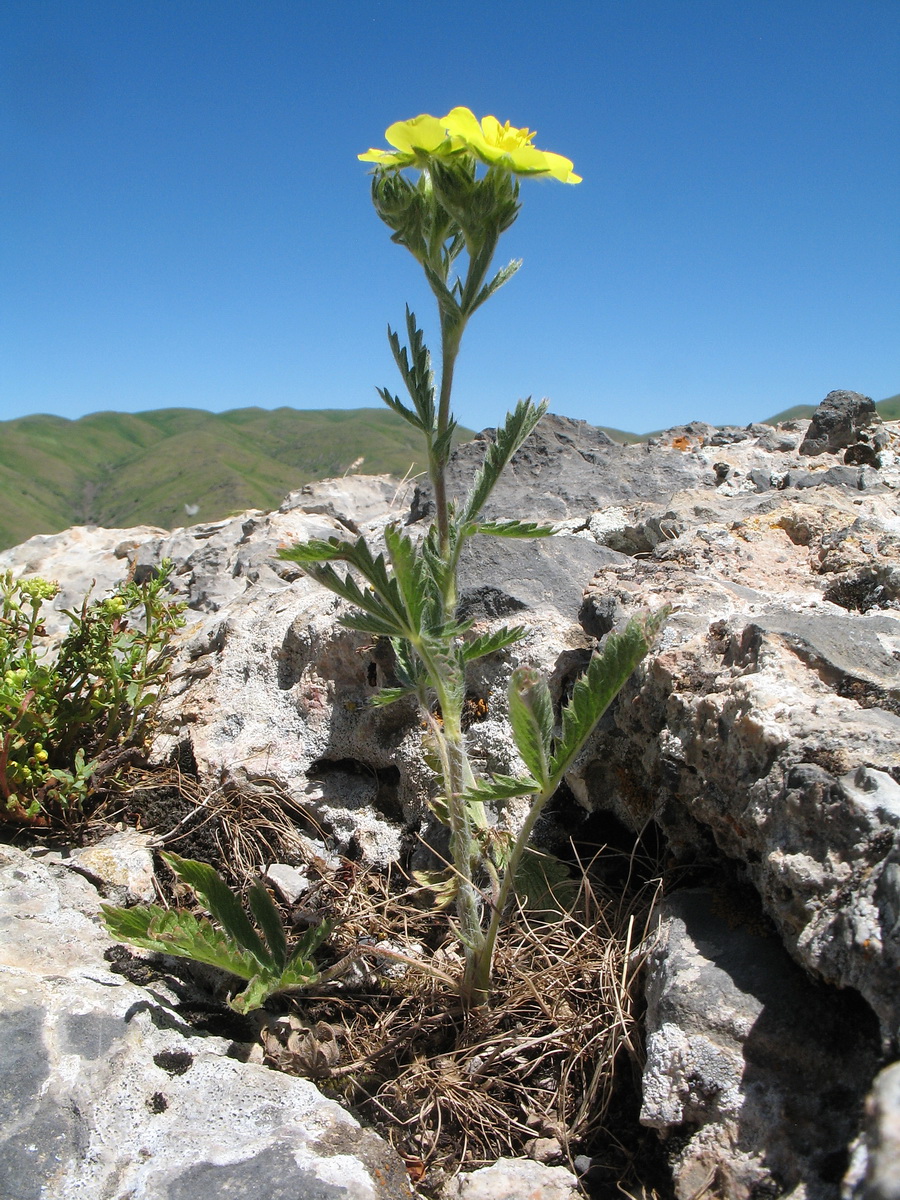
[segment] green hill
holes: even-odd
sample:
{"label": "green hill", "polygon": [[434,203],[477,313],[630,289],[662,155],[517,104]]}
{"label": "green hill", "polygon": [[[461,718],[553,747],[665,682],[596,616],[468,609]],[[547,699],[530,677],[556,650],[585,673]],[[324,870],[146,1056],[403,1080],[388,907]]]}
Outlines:
{"label": "green hill", "polygon": [[[418,433],[388,409],[310,410],[246,408],[219,414],[190,409],[164,409],[135,414],[100,412],[72,421],[42,414],[0,423],[0,549],[14,545],[37,533],[54,533],[77,523],[121,527],[146,523],[166,528],[214,520],[253,507],[276,508],[286,494],[311,481],[343,474],[360,458],[359,471],[403,475],[424,469],[423,446]],[[471,431],[460,429],[458,441],[472,436]]]}
{"label": "green hill", "polygon": [[[815,405],[796,405],[765,419],[764,423],[771,424],[781,423],[789,420],[810,419],[815,411]],[[900,420],[900,395],[896,395],[876,403],[876,409],[883,420]]]}

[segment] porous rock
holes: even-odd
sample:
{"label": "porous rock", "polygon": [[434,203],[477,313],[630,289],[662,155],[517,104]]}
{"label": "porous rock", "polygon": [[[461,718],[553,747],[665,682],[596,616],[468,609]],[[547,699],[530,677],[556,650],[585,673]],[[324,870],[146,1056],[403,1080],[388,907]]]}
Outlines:
{"label": "porous rock", "polygon": [[575,1200],[578,1194],[578,1183],[575,1176],[565,1167],[550,1167],[530,1160],[500,1159],[493,1165],[458,1175],[442,1192],[444,1200]]}
{"label": "porous rock", "polygon": [[[817,455],[851,448],[857,452],[844,459],[848,462],[868,462],[878,466],[877,451],[884,443],[881,432],[881,419],[871,398],[852,391],[836,390],[829,393],[816,409],[799,450],[800,455]],[[863,453],[863,447],[868,447],[869,455]]]}
{"label": "porous rock", "polygon": [[866,1092],[879,1060],[880,1040],[875,1016],[852,990],[835,994],[816,984],[792,961],[753,900],[725,886],[718,891],[695,889],[678,891],[662,904],[658,931],[648,963],[646,1053],[641,1121],[660,1130],[669,1141],[677,1200],[689,1200],[705,1187],[713,1194],[732,1198],[771,1195],[802,1200],[838,1200],[841,1182],[848,1165],[848,1147],[856,1133]]}
{"label": "porous rock", "polygon": [[112,972],[104,954],[113,945],[100,925],[98,892],[84,878],[62,866],[42,863],[15,849],[0,846],[0,1131],[0,1194],[10,1200],[124,1200],[200,1200],[233,1193],[249,1200],[307,1197],[328,1200],[394,1200],[411,1195],[402,1164],[375,1134],[364,1130],[338,1104],[324,1098],[311,1083],[228,1057],[229,1043],[221,1038],[196,1036],[177,1013],[173,994],[159,980],[145,989]]}
{"label": "porous rock", "polygon": [[[566,536],[533,544],[486,541],[463,564],[462,604],[478,631],[523,623],[526,639],[473,669],[470,750],[478,768],[506,772],[518,768],[505,719],[505,689],[513,667],[524,662],[547,672],[555,700],[565,695],[599,640],[633,614],[669,604],[673,610],[656,645],[575,763],[567,781],[584,810],[608,810],[636,831],[655,821],[675,862],[724,862],[753,888],[784,949],[838,1007],[852,988],[876,1015],[886,1060],[896,1056],[900,1029],[900,588],[900,436],[893,422],[877,428],[877,463],[835,463],[834,452],[798,453],[807,423],[719,430],[699,422],[668,431],[648,443],[619,447],[585,424],[549,416],[492,493],[486,516],[557,521]],[[411,706],[370,709],[368,696],[393,678],[390,651],[336,624],[343,603],[314,585],[296,565],[272,557],[279,544],[314,537],[370,537],[376,545],[385,521],[408,519],[390,484],[343,480],[304,489],[273,514],[254,513],[165,535],[149,530],[111,533],[103,551],[137,576],[154,571],[165,556],[175,559],[174,585],[189,605],[189,626],[179,638],[157,758],[189,743],[202,782],[212,787],[270,788],[305,806],[335,849],[384,863],[396,856],[421,820],[433,777],[423,761],[417,717]],[[58,535],[53,570],[46,570],[34,546],[0,554],[0,565],[62,575],[66,535]],[[463,494],[484,440],[459,450],[451,467],[451,493]],[[724,1146],[720,1200],[745,1200]],[[408,514],[410,535],[419,537],[429,495],[422,488]],[[752,1137],[769,1136],[738,1115],[741,1153],[753,1158]],[[715,1144],[693,1129],[718,1171]],[[857,1138],[857,1164],[868,1143]]]}

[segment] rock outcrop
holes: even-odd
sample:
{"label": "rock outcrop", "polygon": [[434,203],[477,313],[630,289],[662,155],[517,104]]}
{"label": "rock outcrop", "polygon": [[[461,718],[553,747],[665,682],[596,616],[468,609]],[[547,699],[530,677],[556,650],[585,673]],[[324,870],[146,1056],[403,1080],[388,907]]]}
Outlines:
{"label": "rock outcrop", "polygon": [[0,1062],[2,1066],[2,1133],[0,1137],[0,1195],[11,1200],[73,1200],[88,1196],[95,1200],[200,1200],[234,1194],[249,1200],[310,1196],[331,1200],[393,1200],[411,1195],[402,1163],[376,1135],[366,1131],[336,1103],[325,1099],[310,1082],[229,1058],[229,1042],[221,1037],[196,1035],[179,1012],[179,998],[160,979],[141,987],[114,971],[108,955],[114,946],[99,921],[99,895],[91,883],[62,865],[47,865],[11,847],[0,847]]}
{"label": "rock outcrop", "polygon": [[[473,755],[492,771],[516,765],[504,719],[506,682],[514,664],[527,661],[548,673],[556,697],[564,693],[600,638],[634,612],[671,604],[671,616],[654,650],[575,764],[567,783],[585,812],[607,811],[634,831],[657,825],[675,862],[703,874],[703,888],[668,898],[648,971],[648,1022],[643,1119],[667,1139],[678,1200],[701,1194],[726,1200],[763,1196],[824,1200],[851,1200],[887,1200],[900,1173],[896,1068],[900,1019],[900,434],[855,393],[830,393],[812,422],[719,429],[695,422],[635,446],[618,446],[586,424],[549,416],[492,495],[487,516],[555,520],[560,536],[531,544],[487,540],[463,564],[462,609],[480,628],[525,623],[529,637],[479,669],[471,684],[479,708],[468,734]],[[357,478],[312,485],[289,497],[277,514],[251,513],[211,526],[175,531],[81,531],[33,540],[0,556],[0,565],[68,578],[88,575],[91,562],[141,575],[169,556],[193,621],[180,640],[157,756],[188,752],[210,786],[275,791],[302,806],[339,849],[381,864],[396,858],[428,820],[423,800],[429,778],[411,709],[370,709],[367,698],[390,678],[391,658],[360,635],[336,627],[342,603],[272,555],[278,544],[313,537],[377,537],[387,519],[409,521],[412,532],[431,504],[427,486],[404,498],[391,481]],[[478,441],[457,451],[450,475],[455,492],[463,492],[480,452]],[[89,563],[77,558],[77,541],[91,544]]]}

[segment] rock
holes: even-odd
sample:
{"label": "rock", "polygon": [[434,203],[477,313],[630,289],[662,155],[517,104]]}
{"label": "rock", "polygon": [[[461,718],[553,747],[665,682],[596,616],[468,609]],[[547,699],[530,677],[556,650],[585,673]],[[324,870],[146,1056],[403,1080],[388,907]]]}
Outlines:
{"label": "rock", "polygon": [[443,1200],[575,1200],[579,1193],[577,1179],[567,1168],[546,1166],[533,1160],[501,1159],[493,1165],[472,1172],[459,1174],[442,1192]]}
{"label": "rock", "polygon": [[[550,416],[492,493],[487,515],[558,521],[566,533],[534,544],[484,539],[463,561],[461,608],[481,633],[511,622],[525,625],[527,638],[472,669],[469,749],[477,768],[508,773],[519,766],[505,718],[507,681],[516,664],[546,671],[555,703],[565,695],[599,641],[634,613],[673,606],[658,643],[574,764],[566,783],[585,813],[607,811],[636,832],[654,822],[675,865],[710,864],[752,887],[777,936],[759,960],[795,996],[801,969],[814,981],[808,1006],[828,1029],[859,998],[846,1040],[854,1046],[875,1020],[886,1062],[900,1046],[900,787],[900,437],[896,423],[869,426],[863,405],[849,445],[875,447],[879,466],[860,450],[843,462],[798,453],[804,422],[720,430],[697,422],[643,444],[619,447],[585,424]],[[201,787],[282,796],[321,825],[321,857],[339,852],[384,865],[412,849],[412,831],[431,837],[425,801],[434,780],[423,758],[418,719],[411,704],[372,709],[368,697],[394,679],[391,648],[336,625],[343,604],[274,554],[279,544],[315,537],[367,535],[376,546],[385,522],[405,518],[388,481],[318,483],[289,497],[278,514],[248,513],[223,522],[176,531],[74,531],[42,546],[32,543],[0,555],[0,565],[59,576],[71,552],[72,578],[84,579],[95,559],[137,576],[155,571],[164,555],[176,560],[174,586],[189,606],[154,752],[157,762],[176,754],[195,762]],[[800,1179],[789,1186],[830,1197],[848,1146],[855,1146],[846,1184],[858,1200],[888,1118],[879,1114],[861,1136],[838,1104],[822,1104],[819,1134],[803,1145],[774,1118],[784,1093],[775,1052],[745,1080],[738,1070],[781,1009],[757,977],[742,967],[733,979],[735,1016],[705,1023],[704,1007],[678,1003],[652,1061],[663,1065],[667,1046],[684,1059],[709,1044],[702,1077],[721,1066],[719,1100],[689,1092],[660,1064],[648,1074],[645,1114],[668,1138],[679,1179],[704,1166],[721,1174],[718,1200],[747,1200],[744,1181],[754,1171]],[[727,990],[719,965],[747,949],[740,932],[702,935],[717,946],[703,972]],[[450,490],[464,494],[489,433],[454,456]],[[860,1096],[876,1066],[863,1046],[851,1091]],[[817,1078],[815,1037],[800,1030],[807,1079]],[[666,975],[666,995],[682,998],[690,965]],[[801,1125],[811,1119],[813,1087],[802,1083]],[[409,516],[420,519],[430,500],[422,487]],[[777,1046],[793,1027],[779,1016]],[[671,910],[669,929],[692,914]],[[871,1113],[892,1111],[876,1097]]]}
{"label": "rock", "polygon": [[154,883],[153,836],[129,829],[109,835],[90,846],[72,851],[69,862],[80,871],[103,886],[103,894],[111,903],[124,904],[157,901],[157,895]]}
{"label": "rock", "polygon": [[127,1195],[152,1200],[201,1200],[233,1193],[249,1200],[315,1196],[337,1200],[398,1200],[411,1195],[402,1164],[376,1135],[365,1130],[337,1104],[324,1098],[310,1082],[228,1057],[229,1043],[220,1037],[194,1035],[177,1012],[173,993],[159,980],[145,990],[114,973],[104,955],[112,944],[100,925],[97,892],[85,879],[63,867],[45,864],[9,847],[0,847],[0,928],[3,934],[0,973],[0,1054],[3,1083],[0,1093],[0,1195],[18,1200],[50,1196],[55,1200],[116,1200]]}
{"label": "rock", "polygon": [[863,1170],[851,1193],[852,1200],[900,1200],[900,1063],[895,1063],[878,1073],[866,1107],[866,1118],[861,1160]]}
{"label": "rock", "polygon": [[[829,393],[816,409],[804,438],[799,447],[799,453],[806,456],[831,453],[859,444],[871,445],[875,459],[875,447],[872,443],[881,425],[881,419],[871,398],[852,391],[837,390]],[[844,461],[861,461],[857,456]]]}
{"label": "rock", "polygon": [[721,1197],[788,1196],[801,1200],[837,1200],[863,1101],[879,1058],[880,1040],[874,1016],[852,991],[836,995],[812,982],[791,960],[753,902],[724,887],[718,892],[698,888],[674,893],[663,902],[658,933],[647,967],[647,1048],[641,1121],[667,1134],[677,1133],[671,1158],[677,1200],[688,1200],[710,1183]]}

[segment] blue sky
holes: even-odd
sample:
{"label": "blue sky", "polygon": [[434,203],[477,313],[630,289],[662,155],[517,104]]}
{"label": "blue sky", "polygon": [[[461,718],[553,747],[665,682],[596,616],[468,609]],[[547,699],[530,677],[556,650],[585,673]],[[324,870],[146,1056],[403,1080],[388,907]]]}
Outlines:
{"label": "blue sky", "polygon": [[395,120],[460,105],[538,130],[537,145],[572,157],[583,184],[523,181],[523,213],[501,242],[499,257],[525,259],[518,276],[472,319],[462,348],[454,393],[458,419],[472,428],[494,425],[520,396],[549,397],[554,412],[640,432],[691,420],[741,424],[846,387],[883,399],[900,391],[900,2],[896,0],[627,0],[428,3],[384,0],[5,0],[0,13],[0,420],[45,411],[71,417],[99,410],[138,411],[163,407],[354,407],[378,404],[375,384],[399,388],[384,334],[410,302],[437,346],[434,302],[409,254],[394,245],[369,204],[366,167],[355,160]]}

